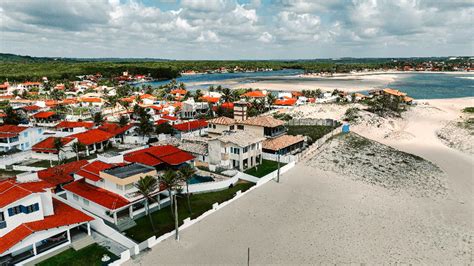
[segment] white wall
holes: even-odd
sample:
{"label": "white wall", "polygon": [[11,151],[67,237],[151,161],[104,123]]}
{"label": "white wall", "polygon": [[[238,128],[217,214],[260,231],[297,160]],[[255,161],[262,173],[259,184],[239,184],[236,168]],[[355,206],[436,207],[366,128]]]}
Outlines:
{"label": "white wall", "polygon": [[[1,208],[0,209],[4,214],[5,220],[7,227],[3,229],[0,229],[0,237],[4,235],[12,230],[21,224],[33,221],[41,220],[44,218],[43,213],[43,207],[41,203],[41,198],[38,192],[27,196],[21,199],[7,205]],[[20,213],[9,217],[8,209],[19,205],[28,206],[36,203],[40,204],[39,205],[39,210],[28,214]]]}

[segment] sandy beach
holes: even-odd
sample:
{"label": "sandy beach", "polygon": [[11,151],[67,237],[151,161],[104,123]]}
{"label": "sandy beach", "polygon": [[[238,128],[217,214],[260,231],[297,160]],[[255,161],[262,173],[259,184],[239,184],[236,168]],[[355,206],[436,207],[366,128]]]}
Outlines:
{"label": "sandy beach", "polygon": [[[436,135],[436,131],[460,115],[462,107],[473,105],[473,98],[457,99],[424,101],[404,114],[402,119],[390,119],[353,126],[353,130],[363,136],[389,146],[421,157],[438,166],[445,175],[446,196],[442,197],[420,197],[347,177],[332,171],[324,171],[313,164],[300,163],[282,177],[282,183],[270,182],[195,225],[183,231],[179,242],[169,239],[154,247],[152,251],[133,260],[129,264],[149,265],[158,261],[163,264],[247,264],[247,248],[250,248],[250,264],[282,264],[286,265],[324,263],[338,264],[359,263],[469,264],[473,263],[474,219],[473,191],[474,185],[474,162],[472,156],[446,146]],[[339,116],[344,113],[335,106],[328,106],[330,111],[326,112],[326,116]],[[320,113],[308,110],[315,107],[305,106],[301,108],[307,117]]]}

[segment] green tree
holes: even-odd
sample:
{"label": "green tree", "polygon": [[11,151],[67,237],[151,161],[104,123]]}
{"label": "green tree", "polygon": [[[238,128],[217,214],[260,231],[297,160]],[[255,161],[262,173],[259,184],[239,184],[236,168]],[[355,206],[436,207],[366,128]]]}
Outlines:
{"label": "green tree", "polygon": [[21,120],[21,118],[19,114],[9,105],[6,106],[5,111],[6,116],[4,119],[4,123],[7,124],[12,125],[16,125],[20,124]]}
{"label": "green tree", "polygon": [[168,123],[164,123],[157,126],[156,127],[155,132],[158,134],[168,134],[173,135],[174,133],[174,128]]}
{"label": "green tree", "polygon": [[138,193],[139,193],[144,197],[145,201],[145,209],[148,217],[154,233],[156,231],[150,210],[149,208],[150,202],[154,201],[156,200],[152,197],[152,193],[156,191],[159,187],[159,183],[158,179],[152,176],[148,175],[142,178],[142,177],[135,183],[135,187],[138,189]]}
{"label": "green tree", "polygon": [[192,211],[190,201],[189,184],[189,180],[193,177],[196,172],[196,170],[190,166],[191,165],[186,164],[179,169],[179,174],[183,182],[184,181],[186,185],[186,191],[188,210],[191,215],[192,213]]}
{"label": "green tree", "polygon": [[181,180],[179,175],[175,171],[171,170],[167,170],[160,178],[160,180],[167,188],[168,192],[170,196],[171,204],[170,208],[175,221],[175,239],[179,241],[179,226],[178,221],[177,200],[176,193],[173,194],[173,191],[175,191],[180,188],[179,184]]}
{"label": "green tree", "polygon": [[103,120],[103,116],[101,112],[96,112],[94,115],[93,120],[95,124],[96,125],[98,126],[103,123],[104,119]]}
{"label": "green tree", "polygon": [[79,141],[72,143],[72,149],[76,154],[76,160],[79,161],[79,156],[80,152],[85,150],[86,148],[86,146],[80,142]]}
{"label": "green tree", "polygon": [[129,121],[128,117],[124,115],[121,115],[119,119],[119,120],[118,124],[119,122],[120,127],[124,127],[124,126],[128,125]]}
{"label": "green tree", "polygon": [[57,137],[59,138],[54,138],[53,145],[54,149],[57,151],[58,161],[58,166],[61,162],[60,152],[63,150],[64,147],[64,144],[61,138]]}

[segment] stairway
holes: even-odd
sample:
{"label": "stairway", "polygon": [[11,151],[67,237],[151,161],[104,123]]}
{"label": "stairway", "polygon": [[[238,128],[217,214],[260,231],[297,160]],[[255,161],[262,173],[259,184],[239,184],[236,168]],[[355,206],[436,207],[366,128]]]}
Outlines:
{"label": "stairway", "polygon": [[117,221],[117,227],[121,232],[133,227],[137,225],[135,221],[129,217],[125,217],[120,219]]}
{"label": "stairway", "polygon": [[84,235],[84,236],[76,240],[75,240],[71,243],[71,247],[76,251],[95,243],[95,241],[92,236],[88,235]]}

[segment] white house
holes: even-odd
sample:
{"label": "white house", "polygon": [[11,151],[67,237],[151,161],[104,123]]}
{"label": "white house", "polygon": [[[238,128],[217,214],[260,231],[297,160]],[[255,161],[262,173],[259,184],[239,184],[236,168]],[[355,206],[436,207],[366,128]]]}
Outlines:
{"label": "white house", "polygon": [[220,136],[213,139],[209,140],[208,151],[209,149],[209,168],[213,170],[212,168],[220,167],[226,169],[232,169],[234,168],[243,171],[262,163],[262,152],[263,142],[265,138],[249,131],[239,131],[235,132],[227,132]]}
{"label": "white house", "polygon": [[44,139],[43,133],[43,129],[38,127],[17,126],[13,125],[2,125],[0,128],[0,152],[6,152],[13,149],[23,150],[22,151],[31,149],[32,146],[37,143]]}
{"label": "white house", "polygon": [[90,229],[89,222],[93,220],[92,217],[82,212],[59,200],[53,198],[51,190],[51,184],[40,180],[22,182],[22,180],[6,180],[0,182],[0,265],[10,265],[31,262],[38,258],[61,248],[68,246],[73,241],[74,237],[81,235],[90,235]]}

